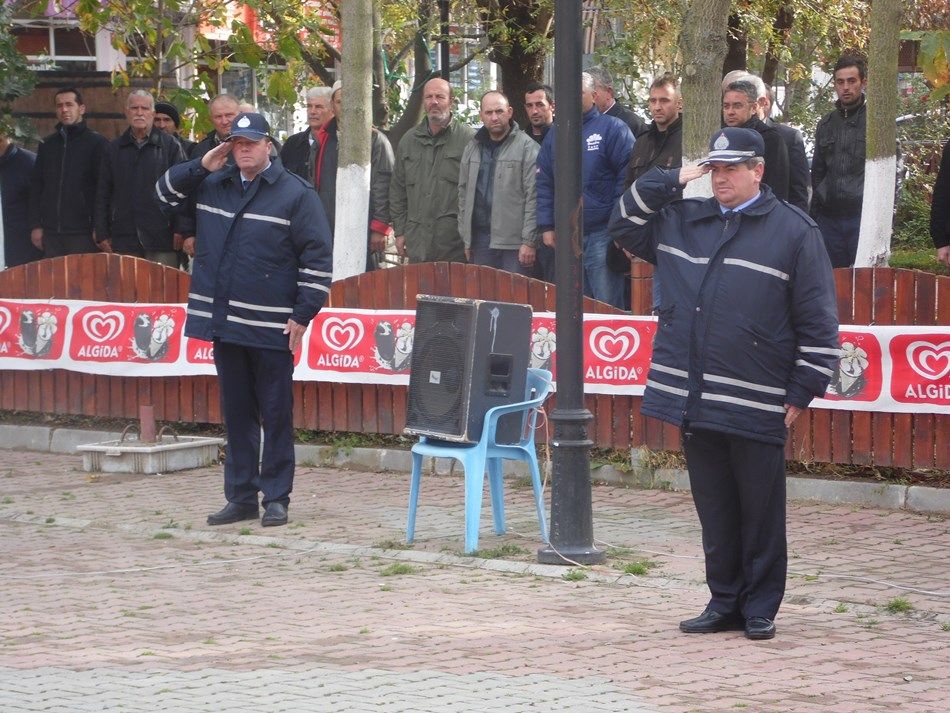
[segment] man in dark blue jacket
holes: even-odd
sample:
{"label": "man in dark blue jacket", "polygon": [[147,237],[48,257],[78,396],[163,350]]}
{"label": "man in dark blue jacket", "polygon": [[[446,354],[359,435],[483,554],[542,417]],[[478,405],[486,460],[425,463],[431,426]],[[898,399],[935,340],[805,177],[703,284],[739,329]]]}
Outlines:
{"label": "man in dark blue jacket", "polygon": [[[293,419],[293,353],[298,347],[308,325],[328,297],[332,268],[331,235],[322,206],[312,186],[271,159],[269,127],[261,114],[247,113],[235,117],[230,136],[199,158],[172,167],[155,185],[167,210],[187,209],[189,193],[196,195],[197,219],[196,255],[188,302],[186,336],[212,342],[228,439],[225,478],[226,507],[208,517],[209,525],[227,524],[258,517],[258,492],[263,492],[263,526],[285,525],[294,472]],[[260,428],[264,430],[263,454],[260,459]],[[227,163],[233,153],[234,164]]]}
{"label": "man in dark blue jacket", "polygon": [[[624,308],[623,289],[623,277],[609,269],[606,261],[607,247],[611,239],[606,230],[611,209],[623,191],[625,175],[634,143],[634,137],[627,125],[618,119],[601,114],[594,104],[593,93],[594,82],[590,74],[583,73],[581,101],[583,113],[582,138],[582,181],[584,237],[583,244],[584,289],[586,295],[620,308]],[[551,129],[545,137],[538,158],[538,172],[536,181],[538,226],[544,245],[553,250],[555,244],[554,221],[554,152],[555,128]],[[554,265],[549,256],[539,254],[538,258],[542,263],[543,279],[550,281],[554,280]]]}
{"label": "man in dark blue jacket", "polygon": [[[713,135],[708,156],[697,165],[666,171],[656,167],[639,179],[622,196],[611,217],[610,232],[622,248],[655,265],[662,284],[659,319],[642,412],[680,427],[693,496],[702,528],[710,602],[701,616],[680,623],[683,633],[706,633],[744,628],[749,639],[769,639],[775,635],[774,619],[784,594],[786,568],[784,447],[788,428],[814,397],[822,396],[833,373],[839,352],[834,282],[820,232],[806,213],[779,200],[763,182],[765,144],[755,130],[726,127]],[[715,198],[678,200],[686,183],[710,172]]]}
{"label": "man in dark blue jacket", "polygon": [[36,159],[36,155],[15,145],[9,137],[0,132],[0,211],[2,218],[3,257],[0,261],[0,269],[17,266],[43,258],[43,253],[31,243],[28,216],[28,199],[31,173]]}

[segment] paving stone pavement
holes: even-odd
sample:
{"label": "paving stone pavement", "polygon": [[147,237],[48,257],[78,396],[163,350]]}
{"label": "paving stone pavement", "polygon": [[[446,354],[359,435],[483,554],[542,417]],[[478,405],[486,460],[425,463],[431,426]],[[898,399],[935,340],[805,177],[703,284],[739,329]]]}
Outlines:
{"label": "paving stone pavement", "polygon": [[462,480],[454,476],[424,476],[414,546],[403,550],[407,476],[300,467],[287,527],[262,529],[256,521],[209,529],[204,516],[222,505],[220,467],[156,476],[86,475],[79,457],[2,450],[0,476],[0,711],[263,711],[890,711],[945,711],[950,709],[950,534],[945,519],[901,512],[807,504],[789,506],[790,577],[776,640],[751,643],[739,633],[688,637],[675,630],[679,619],[699,612],[706,601],[698,526],[688,494],[594,487],[595,538],[608,550],[607,564],[578,573],[586,579],[564,580],[565,568],[535,565],[534,551],[540,545],[530,489],[510,481],[506,498],[509,534],[494,535],[486,496],[478,558],[462,557]]}

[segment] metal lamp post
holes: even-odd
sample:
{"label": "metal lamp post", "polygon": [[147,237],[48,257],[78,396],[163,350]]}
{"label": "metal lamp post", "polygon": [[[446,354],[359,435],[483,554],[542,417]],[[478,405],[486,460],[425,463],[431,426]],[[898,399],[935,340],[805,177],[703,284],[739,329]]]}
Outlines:
{"label": "metal lamp post", "polygon": [[593,564],[603,561],[604,553],[594,548],[589,453],[592,443],[587,434],[592,415],[584,406],[583,381],[583,279],[581,263],[583,230],[581,137],[582,133],[581,82],[582,13],[580,0],[555,0],[555,94],[557,101],[555,120],[555,189],[557,368],[557,406],[550,418],[553,422],[550,544],[538,551],[538,562],[550,564]]}

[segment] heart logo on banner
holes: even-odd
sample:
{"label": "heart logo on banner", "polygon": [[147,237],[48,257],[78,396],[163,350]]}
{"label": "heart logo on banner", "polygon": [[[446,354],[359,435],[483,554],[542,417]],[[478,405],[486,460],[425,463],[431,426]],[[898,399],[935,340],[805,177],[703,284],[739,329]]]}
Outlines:
{"label": "heart logo on banner", "polygon": [[906,356],[911,367],[917,374],[926,379],[936,381],[950,373],[950,340],[938,345],[928,341],[913,341],[906,347]]}
{"label": "heart logo on banner", "polygon": [[590,334],[589,343],[591,350],[596,356],[604,361],[611,363],[630,358],[638,349],[640,342],[640,336],[636,329],[628,326],[615,329],[604,326],[600,326],[593,329]]}
{"label": "heart logo on banner", "polygon": [[124,328],[125,317],[120,311],[103,312],[99,311],[89,311],[82,317],[82,326],[85,333],[96,342],[103,343],[115,338]]}
{"label": "heart logo on banner", "polygon": [[322,338],[324,343],[336,351],[342,352],[350,349],[359,343],[364,335],[364,329],[361,321],[355,318],[350,318],[345,320],[335,317],[330,317],[325,320],[322,326]]}
{"label": "heart logo on banner", "polygon": [[12,321],[12,317],[11,313],[9,309],[5,307],[0,307],[0,335],[5,331]]}

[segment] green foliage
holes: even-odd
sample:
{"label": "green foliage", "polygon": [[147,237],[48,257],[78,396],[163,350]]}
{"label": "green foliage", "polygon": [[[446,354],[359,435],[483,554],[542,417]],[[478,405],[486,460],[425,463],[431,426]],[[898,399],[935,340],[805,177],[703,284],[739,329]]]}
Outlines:
{"label": "green foliage", "polygon": [[928,30],[930,31],[901,32],[901,40],[919,40],[919,52],[917,61],[922,70],[925,77],[933,88],[933,96],[938,99],[942,99],[950,94],[950,30]]}
{"label": "green foliage", "polygon": [[561,576],[565,581],[581,581],[587,579],[586,573],[581,570],[577,569],[571,569]]}
{"label": "green foliage", "polygon": [[5,29],[9,27],[18,3],[5,4],[0,5],[0,28],[4,28],[0,33],[0,134],[17,139],[32,138],[34,131],[31,122],[20,120],[14,120],[11,114],[11,105],[15,100],[32,92],[36,77],[27,60],[16,48],[16,37]]}

